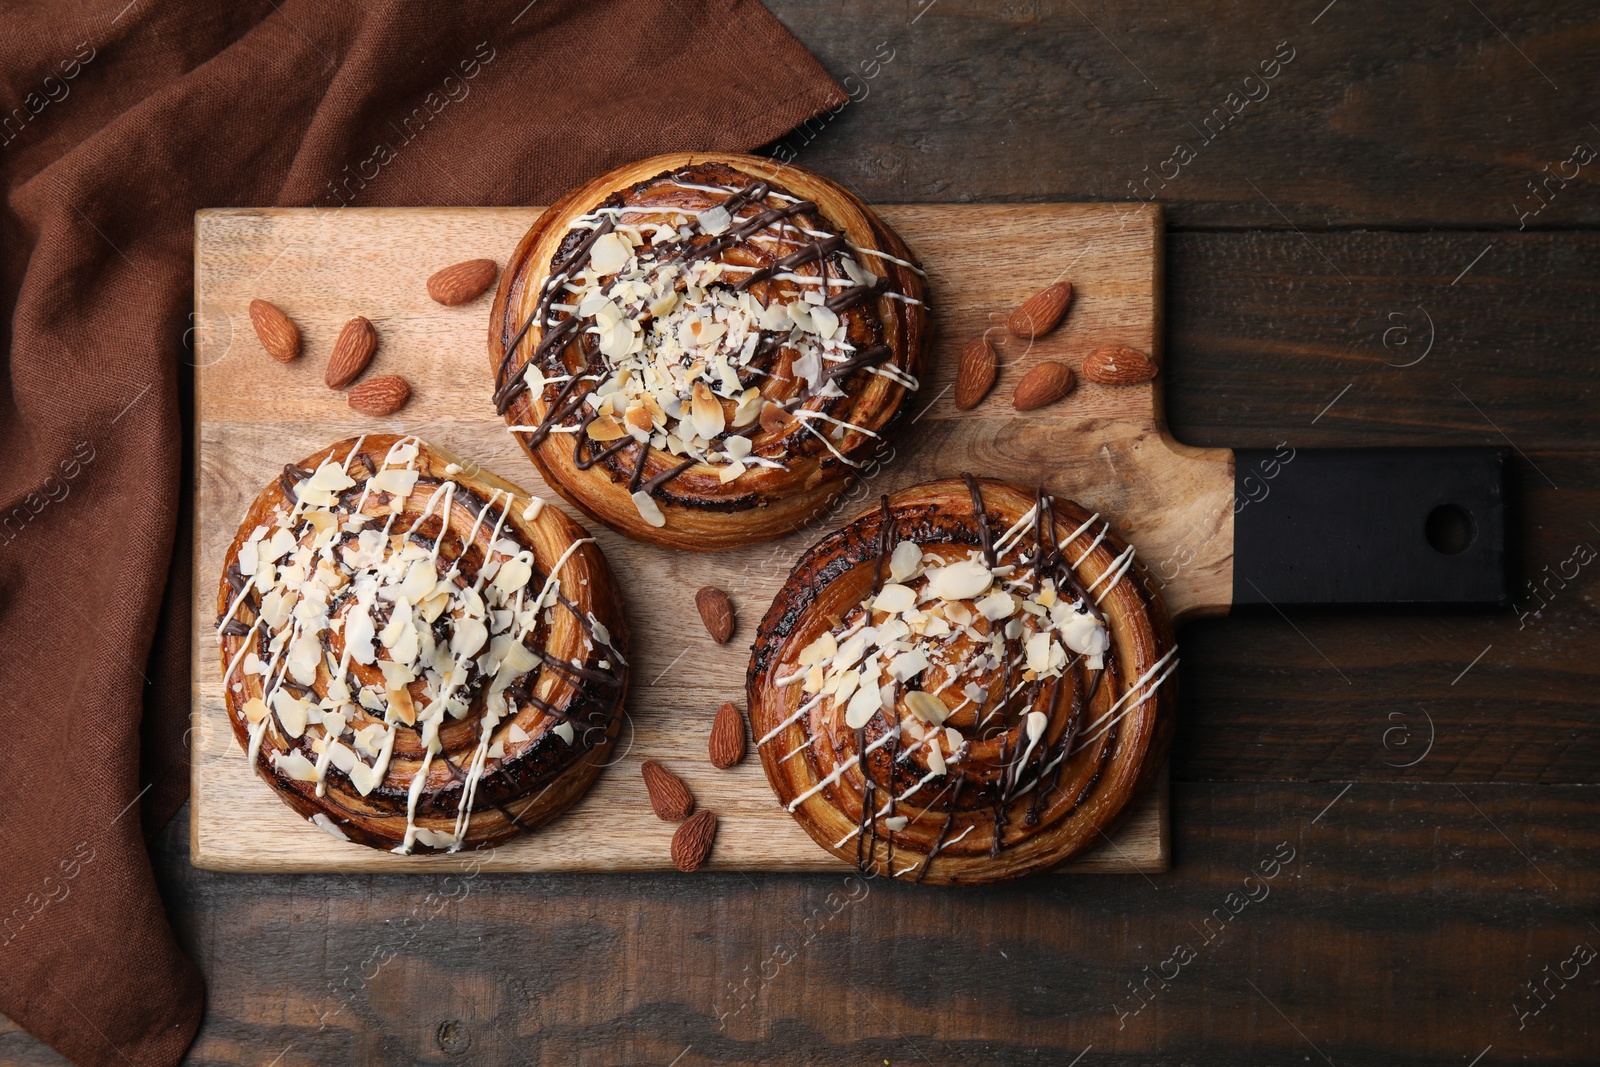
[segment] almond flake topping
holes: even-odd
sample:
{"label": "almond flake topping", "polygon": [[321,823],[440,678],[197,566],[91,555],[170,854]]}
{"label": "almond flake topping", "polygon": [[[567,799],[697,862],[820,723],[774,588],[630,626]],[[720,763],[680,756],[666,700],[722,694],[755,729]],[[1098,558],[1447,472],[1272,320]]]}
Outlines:
{"label": "almond flake topping", "polygon": [[[846,394],[836,367],[861,368],[914,391],[918,382],[890,362],[856,358],[876,343],[862,339],[861,316],[848,313],[879,280],[856,257],[874,253],[802,223],[790,206],[800,201],[759,184],[744,190],[687,184],[665,175],[662,183],[727,198],[711,207],[676,206],[668,199],[599,207],[573,221],[568,238],[586,241],[587,250],[547,277],[540,293],[541,331],[567,330],[556,353],[579,341],[588,353],[580,379],[593,387],[549,425],[512,430],[545,433],[587,430],[587,439],[611,449],[628,436],[648,447],[716,468],[720,482],[731,484],[767,468],[783,468],[787,448],[825,449],[854,467],[865,461],[846,454],[877,435],[839,419],[832,427],[812,427],[796,442],[785,433],[755,449],[747,431],[762,420],[764,382],[791,383],[783,409],[819,411]],[[543,366],[531,362],[519,373],[537,397],[572,376],[547,354]],[[658,505],[642,502],[634,492],[639,514],[652,526],[666,525]],[[843,312],[826,306],[829,299],[854,288]],[[715,252],[698,253],[706,241],[716,242]],[[728,248],[747,254],[724,259]],[[885,297],[917,302],[894,292]]]}
{"label": "almond flake topping", "polygon": [[[543,504],[535,497],[524,502],[497,488],[479,504],[470,528],[458,527],[464,494],[450,477],[462,469],[451,463],[446,480],[424,485],[429,497],[417,521],[404,527],[397,519],[421,479],[416,439],[406,438],[394,445],[363,484],[349,472],[361,442],[342,460],[331,455],[294,483],[289,504],[281,505],[239,550],[240,570],[247,578],[218,631],[237,621],[266,641],[263,655],[249,639],[241,675],[260,687],[241,707],[251,731],[252,760],[265,733],[294,742],[272,756],[274,768],[293,779],[314,782],[321,796],[330,767],[343,773],[363,796],[386,780],[398,726],[417,729],[426,755],[414,774],[403,852],[417,843],[451,849],[460,847],[486,760],[506,758],[537,739],[511,718],[530,704],[509,692],[543,665],[537,647],[529,647],[538,626],[563,610],[557,574],[586,539],[571,544],[547,577],[537,574],[534,553],[513,535],[512,513],[535,521]],[[454,833],[432,831],[415,825],[415,805],[444,722],[475,712],[483,717],[481,750],[467,768],[466,794]],[[606,629],[590,616],[580,620],[590,655],[618,658]],[[441,547],[475,542],[484,546],[476,576],[469,578]],[[550,728],[570,746],[573,731],[564,723]],[[450,531],[438,537],[440,519]]]}
{"label": "almond flake topping", "polygon": [[[888,581],[796,653],[797,672],[776,678],[779,685],[801,684],[803,707],[825,716],[831,707],[849,730],[860,730],[883,715],[889,731],[924,762],[931,778],[948,774],[950,766],[967,758],[968,738],[992,737],[994,729],[1018,729],[1016,753],[1045,744],[1051,716],[1012,699],[1026,690],[1036,695],[1080,660],[1090,670],[1103,669],[1111,638],[1095,606],[1095,589],[1058,590],[1053,577],[1035,578],[1036,551],[1032,538],[1016,535],[998,545],[993,567],[980,549],[899,541],[888,555]],[[1127,569],[1121,558],[1101,577],[1113,584]]]}

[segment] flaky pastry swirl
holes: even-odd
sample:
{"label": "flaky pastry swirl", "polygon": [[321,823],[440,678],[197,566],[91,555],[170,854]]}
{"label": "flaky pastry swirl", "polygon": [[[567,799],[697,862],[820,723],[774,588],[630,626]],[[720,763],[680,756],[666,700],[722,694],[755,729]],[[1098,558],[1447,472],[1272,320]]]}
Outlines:
{"label": "flaky pastry swirl", "polygon": [[341,441],[285,468],[254,500],[226,554],[216,607],[227,714],[252,766],[292,808],[334,836],[403,853],[482,847],[545,823],[574,803],[593,781],[616,737],[628,677],[622,604],[602,552],[575,522],[515,486],[414,437],[370,435]]}
{"label": "flaky pastry swirl", "polygon": [[819,175],[749,155],[689,153],[656,157],[616,169],[581,186],[545,212],[520,243],[502,275],[491,318],[489,341],[495,404],[548,483],[585,513],[637,539],[682,549],[722,549],[777,537],[821,513],[877,451],[914,396],[928,340],[924,276],[901,240],[861,201]]}
{"label": "flaky pastry swirl", "polygon": [[1126,545],[1110,532],[1109,523],[1068,501],[998,482],[965,478],[928,483],[897,494],[805,552],[762,621],[747,678],[750,717],[765,771],[779,800],[821,846],[866,871],[935,884],[975,884],[1005,880],[1047,869],[1095,842],[1160,768],[1173,721],[1177,656],[1169,621]]}

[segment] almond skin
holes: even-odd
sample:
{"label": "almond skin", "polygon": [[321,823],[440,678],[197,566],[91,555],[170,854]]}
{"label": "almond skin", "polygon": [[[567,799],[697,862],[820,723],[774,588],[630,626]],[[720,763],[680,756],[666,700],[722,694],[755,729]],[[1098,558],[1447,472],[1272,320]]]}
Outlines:
{"label": "almond skin", "polygon": [[249,314],[255,331],[263,347],[271,357],[280,362],[287,363],[295,359],[301,351],[301,334],[294,322],[280,309],[268,302],[258,299],[250,301]]}
{"label": "almond skin", "polygon": [[721,590],[710,586],[701,588],[696,595],[696,606],[708,633],[719,644],[727,643],[734,631],[734,618],[733,607],[727,594]]}
{"label": "almond skin", "polygon": [[744,719],[736,705],[725,702],[719,709],[714,720],[709,740],[709,754],[712,764],[720,769],[728,769],[739,763],[746,756],[747,738]]}
{"label": "almond skin", "polygon": [[1039,409],[1059,401],[1071,392],[1075,384],[1075,377],[1071,368],[1067,364],[1056,362],[1044,362],[1033,367],[1018,384],[1014,392],[1013,403],[1017,411],[1029,411]]}
{"label": "almond skin", "polygon": [[376,376],[352,388],[347,395],[347,402],[350,408],[365,415],[380,417],[391,415],[400,409],[409,400],[410,390],[408,382],[399,375]]}
{"label": "almond skin", "polygon": [[954,401],[959,410],[970,410],[982,401],[994,384],[997,374],[997,358],[993,346],[982,336],[968,343],[961,355],[954,391]]}
{"label": "almond skin", "polygon": [[371,360],[377,346],[377,335],[370,321],[363,317],[357,316],[345,324],[336,340],[326,368],[325,381],[329,388],[341,389],[347,386],[359,376]]}
{"label": "almond skin", "polygon": [[679,822],[688,817],[694,808],[695,802],[692,794],[683,781],[656,761],[647,760],[640,767],[652,808],[658,817],[667,822]]}
{"label": "almond skin", "polygon": [[1072,285],[1068,282],[1059,282],[1035,294],[1018,307],[1007,319],[1007,329],[1015,337],[1031,340],[1044,335],[1056,327],[1063,318],[1072,295]]}
{"label": "almond skin", "polygon": [[792,418],[781,406],[771,402],[764,404],[759,417],[760,424],[764,432],[773,433],[786,432],[791,428]]}
{"label": "almond skin", "polygon": [[1151,359],[1140,350],[1125,346],[1103,346],[1091,352],[1083,361],[1082,372],[1086,379],[1097,383],[1111,385],[1130,385],[1148,382],[1156,376],[1157,368]]}
{"label": "almond skin", "polygon": [[709,858],[716,833],[717,820],[713,812],[702,810],[680,825],[673,835],[671,850],[672,859],[677,869],[686,873],[695,871]]}
{"label": "almond skin", "polygon": [[433,300],[447,306],[457,306],[470,302],[489,288],[498,274],[498,266],[493,259],[476,259],[455,264],[442,269],[430,277],[427,282],[427,291]]}

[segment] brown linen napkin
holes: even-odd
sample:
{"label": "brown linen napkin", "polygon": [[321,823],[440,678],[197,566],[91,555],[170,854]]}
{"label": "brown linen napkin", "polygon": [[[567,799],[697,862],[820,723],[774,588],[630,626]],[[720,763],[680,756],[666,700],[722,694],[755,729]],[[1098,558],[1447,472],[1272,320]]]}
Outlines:
{"label": "brown linen napkin", "polygon": [[193,1039],[204,1005],[199,973],[177,946],[158,899],[143,834],[165,823],[188,795],[189,555],[187,484],[180,486],[190,371],[184,345],[191,320],[193,211],[232,205],[488,205],[547,203],[573,183],[632,158],[679,149],[751,149],[845,99],[843,91],[763,7],[738,0],[544,0],[433,6],[414,0],[354,4],[301,0],[215,4],[202,0],[13,5],[0,46],[0,167],[9,201],[0,219],[0,291],[12,302],[0,416],[0,722],[5,740],[0,825],[8,859],[0,876],[0,1010],[80,1064],[175,1063]]}

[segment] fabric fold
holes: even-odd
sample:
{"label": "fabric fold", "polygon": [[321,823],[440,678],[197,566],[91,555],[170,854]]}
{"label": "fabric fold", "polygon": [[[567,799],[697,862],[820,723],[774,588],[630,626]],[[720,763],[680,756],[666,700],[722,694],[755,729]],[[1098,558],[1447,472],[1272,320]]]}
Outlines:
{"label": "fabric fold", "polygon": [[190,652],[189,408],[193,214],[200,207],[546,204],[576,182],[632,158],[681,149],[750,150],[846,100],[843,90],[764,7],[739,0],[517,0],[446,10],[414,0],[358,5],[309,0],[221,5],[171,0],[91,11],[36,3],[15,11],[0,47],[0,169],[8,201],[0,219],[0,285],[12,309],[6,325],[7,372],[0,387],[0,727],[8,742],[0,830],[11,849],[0,883],[0,1010],[78,1064],[173,1064],[185,1054],[204,1012],[202,977],[173,934],[158,896],[145,841],[187,798]]}

